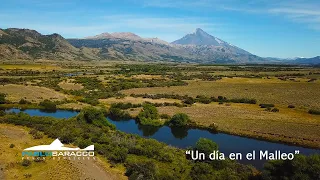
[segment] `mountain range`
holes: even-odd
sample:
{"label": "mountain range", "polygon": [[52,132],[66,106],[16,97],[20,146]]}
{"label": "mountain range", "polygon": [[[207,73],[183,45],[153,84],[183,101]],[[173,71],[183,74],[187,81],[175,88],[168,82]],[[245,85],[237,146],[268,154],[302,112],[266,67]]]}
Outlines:
{"label": "mountain range", "polygon": [[[169,43],[157,38],[143,38],[133,33],[129,32],[104,33],[94,36],[77,39],[64,39],[60,34],[43,35],[34,30],[13,28],[0,29],[0,59],[46,59],[69,60],[122,60],[145,61],[185,62],[213,64],[211,63],[232,64],[257,63],[270,63],[270,59],[257,56],[238,47],[209,34],[198,27],[195,32],[186,35],[180,39]],[[294,63],[310,64],[308,58],[295,61]],[[319,64],[319,56],[310,60],[311,64]]]}

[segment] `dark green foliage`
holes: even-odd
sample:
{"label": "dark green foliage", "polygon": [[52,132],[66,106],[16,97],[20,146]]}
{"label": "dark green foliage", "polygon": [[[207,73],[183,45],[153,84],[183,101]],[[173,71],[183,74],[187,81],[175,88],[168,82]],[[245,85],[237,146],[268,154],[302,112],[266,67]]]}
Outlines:
{"label": "dark green foliage", "polygon": [[132,118],[129,113],[119,108],[116,108],[111,106],[111,108],[109,110],[109,114],[108,114],[111,118],[116,119],[130,119]]}
{"label": "dark green foliage", "polygon": [[295,108],[295,106],[293,105],[288,105],[288,108]]}
{"label": "dark green foliage", "polygon": [[143,125],[150,125],[159,126],[163,124],[159,121],[159,116],[158,111],[156,107],[150,104],[147,103],[143,105],[143,109],[140,112],[137,117],[138,122]]}
{"label": "dark green foliage", "polygon": [[105,114],[104,111],[98,109],[93,107],[85,107],[87,108],[83,108],[80,113],[77,117],[78,120],[80,121],[84,121],[89,124],[93,124],[99,126],[108,126],[112,128],[114,128],[114,126],[106,120]]}
{"label": "dark green foliage", "polygon": [[151,161],[147,161],[145,162],[140,162],[130,163],[126,164],[127,171],[126,172],[126,176],[130,177],[129,178],[129,180],[144,179],[153,180],[151,179],[156,179],[157,169],[156,164]]}
{"label": "dark green foliage", "polygon": [[195,148],[195,150],[199,150],[197,151],[202,152],[206,154],[207,155],[208,155],[214,151],[217,151],[218,149],[218,145],[216,143],[209,139],[204,138],[200,138],[197,142]]}
{"label": "dark green foliage", "polygon": [[262,108],[271,108],[276,106],[273,104],[260,104],[258,105]]}
{"label": "dark green foliage", "polygon": [[279,112],[279,109],[278,108],[274,108],[268,107],[264,110],[266,111],[273,112]]}
{"label": "dark green foliage", "polygon": [[177,113],[179,114],[175,114],[171,119],[169,123],[170,126],[176,126],[180,127],[187,126],[190,121],[191,121],[188,115],[183,113]]}
{"label": "dark green foliage", "polygon": [[19,104],[31,104],[31,102],[30,102],[25,99],[20,99]]}
{"label": "dark green foliage", "polygon": [[45,110],[54,111],[58,108],[56,108],[56,103],[46,99],[46,100],[43,101],[39,103],[40,107],[41,105]]}
{"label": "dark green foliage", "polygon": [[6,112],[5,111],[0,109],[0,117],[6,115]]}
{"label": "dark green foliage", "polygon": [[195,103],[194,99],[191,97],[189,97],[185,99],[184,98],[183,103],[187,104],[191,104],[190,105]]}
{"label": "dark green foliage", "polygon": [[174,99],[178,99],[182,101],[183,101],[183,103],[190,105],[195,103],[196,102],[205,103],[203,104],[208,104],[212,102],[226,102],[241,103],[252,104],[256,104],[257,101],[254,99],[243,98],[233,99],[227,99],[226,97],[222,96],[218,96],[217,98],[213,97],[209,97],[211,98],[201,95],[199,95],[195,98],[185,95],[184,96],[180,95],[170,94],[157,94],[153,95],[145,94],[131,94],[132,97],[139,97],[155,99],[165,98]]}
{"label": "dark green foliage", "polygon": [[307,112],[310,114],[316,115],[320,115],[320,110],[312,109],[311,109]]}
{"label": "dark green foliage", "polygon": [[264,169],[262,176],[263,179],[270,180],[304,180],[315,180],[320,178],[320,155],[314,155],[308,156],[296,155],[294,159],[293,160],[279,161],[270,161],[265,164]]}
{"label": "dark green foliage", "polygon": [[97,98],[96,98],[86,97],[88,98],[83,98],[79,101],[81,102],[89,104],[95,106],[99,104],[99,102]]}
{"label": "dark green foliage", "polygon": [[23,159],[21,163],[22,166],[26,166],[26,167],[31,165],[31,161],[27,159]]}
{"label": "dark green foliage", "polygon": [[13,148],[16,146],[14,144],[9,144],[11,145],[8,147]]}
{"label": "dark green foliage", "polygon": [[0,93],[0,104],[5,104],[6,103],[6,99],[4,98],[6,98],[6,94],[2,93]]}

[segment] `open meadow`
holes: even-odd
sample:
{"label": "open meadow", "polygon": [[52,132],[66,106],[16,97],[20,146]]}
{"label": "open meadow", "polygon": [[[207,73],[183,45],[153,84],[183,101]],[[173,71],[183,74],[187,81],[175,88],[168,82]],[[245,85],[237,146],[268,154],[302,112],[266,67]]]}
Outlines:
{"label": "open meadow", "polygon": [[[219,131],[234,134],[313,147],[320,147],[320,116],[316,115],[320,108],[320,71],[319,67],[303,66],[257,65],[253,66],[211,66],[188,64],[166,64],[126,62],[111,62],[91,61],[91,63],[62,61],[64,62],[41,61],[36,64],[12,64],[8,63],[0,65],[0,93],[4,93],[6,101],[2,106],[7,107],[29,107],[42,107],[39,103],[47,99],[55,103],[57,109],[70,109],[79,110],[89,106],[94,106],[112,111],[116,115],[128,117],[121,112],[126,109],[135,119],[145,103],[153,104],[161,115],[173,116],[178,113],[186,113],[194,123],[203,127],[208,127],[214,123]],[[258,104],[271,104],[271,108],[262,107]]]}

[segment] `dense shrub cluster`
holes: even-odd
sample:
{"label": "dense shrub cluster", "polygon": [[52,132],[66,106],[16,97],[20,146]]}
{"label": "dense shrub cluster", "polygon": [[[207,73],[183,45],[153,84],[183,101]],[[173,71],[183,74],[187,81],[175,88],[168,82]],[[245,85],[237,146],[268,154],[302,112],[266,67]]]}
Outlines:
{"label": "dense shrub cluster", "polygon": [[6,102],[6,94],[2,93],[0,93],[0,104],[5,104]]}
{"label": "dense shrub cluster", "polygon": [[309,114],[320,115],[320,110],[312,109],[311,108],[308,112]]}
{"label": "dense shrub cluster", "polygon": [[159,120],[160,118],[158,111],[156,107],[150,104],[147,104],[147,103],[143,105],[143,109],[140,112],[137,117],[138,122],[143,125],[145,125],[160,126],[164,124]]}
{"label": "dense shrub cluster", "polygon": [[[58,138],[64,143],[72,143],[81,148],[94,144],[96,152],[108,160],[113,163],[123,163],[126,168],[126,175],[131,179],[185,179],[189,180],[208,179],[219,179],[223,180],[234,179],[296,179],[318,179],[320,170],[317,165],[320,164],[320,156],[316,155],[308,157],[303,156],[297,157],[292,161],[276,161],[270,162],[266,165],[262,175],[255,173],[251,167],[239,164],[228,160],[224,161],[205,161],[197,162],[189,160],[185,158],[185,151],[183,150],[168,146],[153,139],[147,139],[113,130],[113,127],[108,124],[104,124],[105,120],[103,115],[105,112],[95,109],[88,108],[82,111],[78,117],[64,120],[60,120],[47,117],[32,117],[23,113],[16,114],[10,113],[0,117],[0,123],[8,123],[30,127],[43,132],[51,138]],[[207,139],[201,138],[196,144],[194,149],[202,152],[211,153],[211,151],[218,148],[217,144]],[[31,162],[23,161],[23,166],[30,166]]]}
{"label": "dense shrub cluster", "polygon": [[273,104],[260,104],[258,105],[262,108],[271,108],[276,106]]}
{"label": "dense shrub cluster", "polygon": [[145,98],[158,99],[165,98],[182,100],[185,104],[192,104],[196,102],[207,104],[211,103],[212,102],[226,102],[241,103],[252,104],[256,104],[257,101],[255,99],[241,98],[227,99],[227,98],[223,96],[213,97],[208,97],[201,95],[199,95],[195,98],[191,97],[187,95],[183,95],[171,94],[153,94],[155,95],[149,94],[132,94],[129,96],[136,97],[141,97]]}
{"label": "dense shrub cluster", "polygon": [[39,103],[40,107],[41,106],[46,110],[50,111],[54,111],[58,108],[56,106],[57,104],[56,103],[51,101],[47,99]]}
{"label": "dense shrub cluster", "polygon": [[179,114],[175,114],[174,117],[173,115],[170,121],[169,122],[169,126],[176,126],[180,127],[187,126],[190,121],[191,121],[188,115],[183,113],[177,113]]}

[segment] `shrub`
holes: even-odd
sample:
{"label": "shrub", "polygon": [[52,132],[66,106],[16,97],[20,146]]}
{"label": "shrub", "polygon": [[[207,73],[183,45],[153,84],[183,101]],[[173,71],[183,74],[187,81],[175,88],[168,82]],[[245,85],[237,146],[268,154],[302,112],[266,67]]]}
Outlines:
{"label": "shrub", "polygon": [[30,104],[32,103],[24,99],[19,99],[21,100],[17,103],[22,104]]}
{"label": "shrub", "polygon": [[6,99],[4,98],[6,98],[6,94],[2,93],[0,93],[0,104],[5,104],[6,103]]}
{"label": "shrub", "polygon": [[320,115],[320,110],[310,109],[308,112],[309,114]]}
{"label": "shrub", "polygon": [[218,133],[218,126],[214,123],[213,123],[209,125],[209,131],[213,133]]}
{"label": "shrub", "polygon": [[170,126],[186,126],[190,121],[190,119],[188,115],[183,113],[177,113],[179,114],[175,114],[171,119],[169,123]]}
{"label": "shrub", "polygon": [[279,112],[279,109],[278,108],[274,108],[270,111],[273,112]]}
{"label": "shrub", "polygon": [[143,109],[140,112],[137,117],[140,124],[147,125],[151,125],[158,126],[163,124],[159,121],[159,116],[158,111],[154,105],[148,104],[147,103],[143,105]]}
{"label": "shrub", "polygon": [[56,108],[56,103],[46,99],[46,100],[43,101],[38,104],[41,106],[46,110],[54,111],[58,108]]}
{"label": "shrub", "polygon": [[188,104],[192,105],[190,104],[194,104],[195,101],[194,100],[192,97],[189,97],[185,99],[184,98],[183,103]]}
{"label": "shrub", "polygon": [[130,119],[131,117],[129,113],[119,108],[115,108],[111,106],[111,108],[109,110],[109,114],[108,114],[111,118],[118,119]]}
{"label": "shrub", "polygon": [[26,166],[26,167],[31,165],[31,161],[26,159],[23,159],[22,163],[21,164],[22,166]]}
{"label": "shrub", "polygon": [[14,144],[10,144],[10,148],[14,148],[16,146]]}
{"label": "shrub", "polygon": [[107,121],[104,115],[104,111],[93,107],[85,107],[87,108],[83,108],[80,113],[77,117],[77,120],[80,121],[84,121],[89,124],[93,124],[99,126],[108,126],[114,129],[115,127],[111,123]]}
{"label": "shrub", "polygon": [[293,105],[288,105],[288,108],[295,108],[295,106]]}
{"label": "shrub", "polygon": [[268,108],[269,107],[270,108],[276,106],[273,104],[260,104],[258,105],[262,108]]}
{"label": "shrub", "polygon": [[0,110],[0,116],[5,116],[6,114],[7,113],[3,110]]}
{"label": "shrub", "polygon": [[214,151],[218,150],[218,145],[216,143],[209,139],[205,138],[199,138],[199,139],[196,143],[195,150],[199,150],[197,151],[202,152],[206,154],[206,156],[207,156]]}

